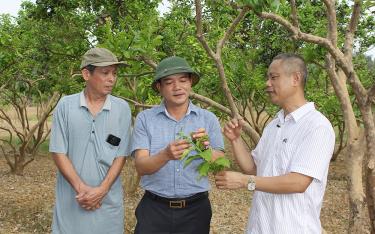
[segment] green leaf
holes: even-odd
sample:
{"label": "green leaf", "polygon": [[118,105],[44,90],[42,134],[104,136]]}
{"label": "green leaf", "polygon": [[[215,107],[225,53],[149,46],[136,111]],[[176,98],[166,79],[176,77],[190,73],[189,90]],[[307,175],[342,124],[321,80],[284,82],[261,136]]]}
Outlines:
{"label": "green leaf", "polygon": [[180,157],[180,160],[184,160],[187,155],[195,148],[193,147],[191,147],[187,149],[183,152],[181,159]]}
{"label": "green leaf", "polygon": [[212,150],[210,149],[209,149],[202,151],[200,154],[200,155],[205,161],[210,162],[212,159]]}
{"label": "green leaf", "polygon": [[198,179],[199,179],[204,176],[208,176],[209,168],[210,168],[210,164],[209,162],[205,162],[201,164],[200,164],[198,168],[197,169],[199,173],[199,175]]}
{"label": "green leaf", "polygon": [[188,166],[192,161],[196,159],[201,158],[201,157],[198,153],[197,155],[191,156],[186,160],[184,164],[184,168]]}
{"label": "green leaf", "polygon": [[219,165],[225,167],[230,167],[230,162],[227,158],[223,157],[220,157],[216,159],[213,163],[217,165]]}

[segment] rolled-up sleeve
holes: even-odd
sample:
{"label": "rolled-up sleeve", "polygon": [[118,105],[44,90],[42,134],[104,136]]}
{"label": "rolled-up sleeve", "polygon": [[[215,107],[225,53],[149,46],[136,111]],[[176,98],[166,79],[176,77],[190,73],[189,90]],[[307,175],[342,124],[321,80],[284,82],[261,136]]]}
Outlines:
{"label": "rolled-up sleeve", "polygon": [[133,155],[136,150],[141,149],[145,149],[150,150],[150,140],[148,134],[147,135],[146,118],[144,112],[141,112],[136,118],[131,140],[130,154]]}

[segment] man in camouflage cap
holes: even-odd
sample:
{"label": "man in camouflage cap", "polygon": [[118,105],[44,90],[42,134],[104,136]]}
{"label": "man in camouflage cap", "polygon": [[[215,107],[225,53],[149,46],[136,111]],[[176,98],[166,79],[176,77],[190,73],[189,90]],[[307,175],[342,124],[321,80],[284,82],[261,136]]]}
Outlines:
{"label": "man in camouflage cap", "polygon": [[133,131],[131,152],[135,155],[136,169],[141,176],[141,185],[145,193],[136,210],[137,224],[135,230],[136,234],[151,233],[181,233],[202,234],[209,233],[211,216],[212,215],[210,202],[208,198],[209,183],[207,177],[197,180],[198,175],[197,166],[203,161],[195,160],[184,169],[184,161],[179,160],[185,150],[191,147],[187,141],[178,139],[178,134],[181,130],[186,136],[191,134],[194,139],[209,135],[210,142],[205,143],[211,145],[214,158],[222,156],[224,147],[219,121],[214,114],[196,106],[188,99],[192,86],[198,83],[200,77],[183,58],[174,56],[162,60],[157,67],[152,87],[156,91],[164,98],[160,105],[144,111],[138,114]]}
{"label": "man in camouflage cap", "polygon": [[110,95],[116,81],[117,67],[125,63],[117,60],[115,55],[107,49],[101,48],[92,48],[84,54],[80,68],[83,77],[86,83],[85,89],[79,93],[63,97],[59,102],[54,112],[49,150],[52,155],[58,170],[56,189],[56,200],[53,218],[52,233],[78,233],[82,234],[123,233],[124,221],[122,187],[118,176],[125,162],[124,157],[129,155],[131,112],[128,104],[123,100]]}

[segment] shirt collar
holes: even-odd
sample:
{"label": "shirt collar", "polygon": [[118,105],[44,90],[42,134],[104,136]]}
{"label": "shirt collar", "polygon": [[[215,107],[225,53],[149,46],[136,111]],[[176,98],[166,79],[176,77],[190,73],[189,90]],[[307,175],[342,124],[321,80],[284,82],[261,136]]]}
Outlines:
{"label": "shirt collar", "polygon": [[[157,114],[161,113],[165,113],[169,118],[170,116],[170,115],[167,110],[165,106],[165,104],[163,100],[160,105],[155,108],[155,110]],[[191,113],[199,114],[198,113],[198,107],[191,102],[191,100],[189,100],[189,104],[188,109],[185,115],[186,116],[190,114]]]}
{"label": "shirt collar", "polygon": [[[107,95],[106,99],[102,108],[102,110],[111,110],[111,104],[110,95]],[[84,92],[83,90],[80,94],[80,105],[81,107],[85,107],[88,108],[84,93]]]}
{"label": "shirt collar", "polygon": [[277,116],[281,123],[285,123],[283,122],[290,120],[288,119],[292,119],[296,122],[297,122],[306,114],[312,110],[315,110],[315,107],[314,102],[308,102],[291,113],[289,113],[284,119],[284,110],[280,110],[277,115]]}

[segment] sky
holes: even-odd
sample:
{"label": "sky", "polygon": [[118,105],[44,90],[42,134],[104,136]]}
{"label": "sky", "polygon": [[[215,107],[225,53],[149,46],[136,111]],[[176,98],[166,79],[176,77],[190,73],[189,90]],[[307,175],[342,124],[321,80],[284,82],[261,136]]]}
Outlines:
{"label": "sky", "polygon": [[[16,16],[18,11],[20,7],[20,5],[23,0],[0,0],[0,14],[4,13],[8,13],[14,16]],[[161,13],[162,14],[167,11],[168,11],[169,3],[168,5],[168,0],[163,0],[163,2],[158,8]],[[366,55],[370,55],[374,60],[375,58],[375,44],[370,50],[365,53]],[[35,0],[31,0],[29,1],[35,2]]]}

